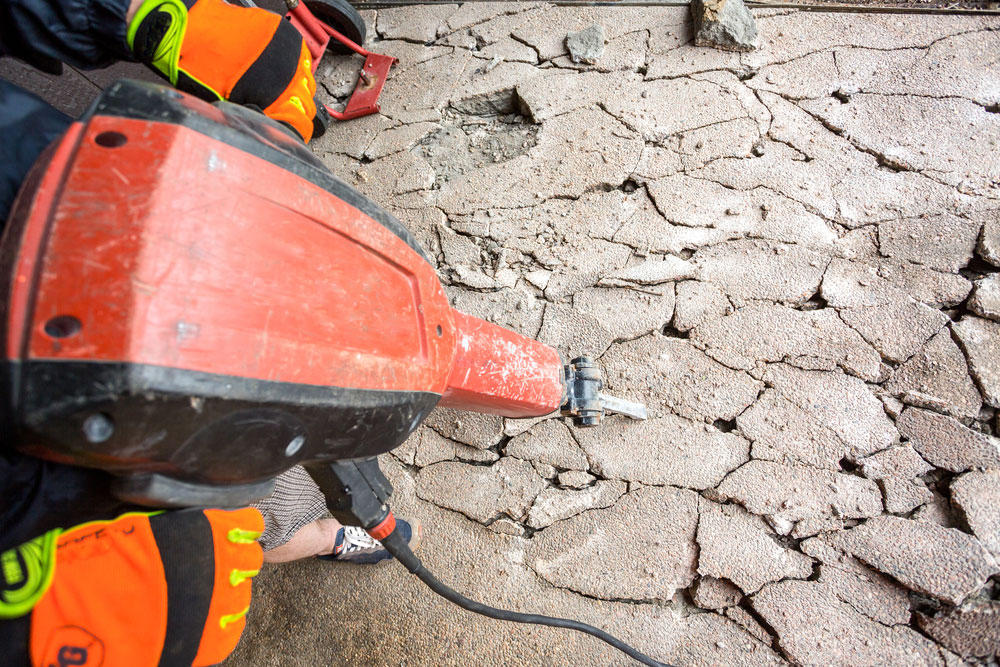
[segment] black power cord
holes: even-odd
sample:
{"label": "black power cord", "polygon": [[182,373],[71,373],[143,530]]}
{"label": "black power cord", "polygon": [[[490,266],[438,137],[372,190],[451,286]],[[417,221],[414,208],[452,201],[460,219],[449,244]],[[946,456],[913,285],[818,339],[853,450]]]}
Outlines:
{"label": "black power cord", "polygon": [[324,464],[306,464],[306,469],[324,494],[328,508],[334,517],[344,523],[355,519],[376,539],[380,540],[384,548],[412,573],[440,596],[469,611],[500,620],[570,629],[592,635],[649,667],[674,667],[668,664],[656,661],[599,628],[574,620],[498,609],[469,599],[441,582],[425,568],[396,528],[395,520],[387,504],[392,492],[392,486],[382,473],[374,456],[366,458],[336,461]]}
{"label": "black power cord", "polygon": [[412,573],[440,596],[469,611],[500,620],[570,629],[594,636],[636,660],[651,667],[673,667],[668,664],[654,660],[627,644],[604,631],[588,624],[573,620],[536,614],[528,614],[498,609],[472,600],[444,584],[426,569],[396,529],[391,534],[381,540],[383,547]]}

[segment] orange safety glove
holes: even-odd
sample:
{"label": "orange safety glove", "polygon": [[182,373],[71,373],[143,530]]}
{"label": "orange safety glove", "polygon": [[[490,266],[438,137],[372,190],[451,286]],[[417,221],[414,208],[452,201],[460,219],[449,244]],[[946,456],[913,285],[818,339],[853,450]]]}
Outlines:
{"label": "orange safety glove", "polygon": [[250,578],[257,574],[262,563],[262,550],[256,541],[265,526],[258,510],[249,508],[234,511],[214,510],[190,510],[162,513],[129,513],[110,521],[94,521],[66,530],[57,529],[0,555],[0,620],[17,619],[31,613],[28,652],[33,666],[116,667],[197,666],[217,664],[230,654],[240,639],[251,597]]}
{"label": "orange safety glove", "polygon": [[223,0],[144,0],[129,25],[126,36],[128,46],[139,60],[145,63],[179,89],[211,102],[222,99],[256,108],[268,116],[293,128],[306,142],[324,132],[322,118],[318,119],[315,101],[316,85],[312,74],[310,54],[299,32],[279,15],[263,9],[232,6]]}

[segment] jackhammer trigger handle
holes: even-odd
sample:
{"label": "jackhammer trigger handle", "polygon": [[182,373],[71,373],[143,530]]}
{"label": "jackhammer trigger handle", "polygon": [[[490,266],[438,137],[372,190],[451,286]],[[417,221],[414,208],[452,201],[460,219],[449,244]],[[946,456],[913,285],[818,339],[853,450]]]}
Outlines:
{"label": "jackhammer trigger handle", "polygon": [[359,524],[367,530],[372,530],[390,518],[391,513],[387,504],[393,490],[391,484],[381,471],[376,458],[370,457],[325,463],[307,464],[305,468],[325,496],[328,509],[333,516],[344,525]]}

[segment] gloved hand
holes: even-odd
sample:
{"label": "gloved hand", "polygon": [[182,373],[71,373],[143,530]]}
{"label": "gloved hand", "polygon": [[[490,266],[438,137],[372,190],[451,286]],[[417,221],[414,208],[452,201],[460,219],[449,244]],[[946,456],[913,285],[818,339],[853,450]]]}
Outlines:
{"label": "gloved hand", "polygon": [[320,136],[324,128],[316,118],[315,92],[316,87],[311,68],[311,57],[299,31],[277,14],[258,8],[246,8],[228,4],[223,0],[144,0],[129,24],[126,40],[134,55],[178,88],[210,102],[223,99],[239,104],[256,107],[270,117],[291,127],[307,142],[314,136]]}
{"label": "gloved hand", "polygon": [[129,513],[111,521],[88,522],[67,530],[56,530],[0,555],[0,619],[30,620],[28,651],[33,666],[61,665],[115,667],[196,666],[218,664],[235,648],[244,627],[251,596],[250,578],[259,572],[263,553],[256,541],[265,525],[257,509],[232,510],[191,510],[161,513]]}

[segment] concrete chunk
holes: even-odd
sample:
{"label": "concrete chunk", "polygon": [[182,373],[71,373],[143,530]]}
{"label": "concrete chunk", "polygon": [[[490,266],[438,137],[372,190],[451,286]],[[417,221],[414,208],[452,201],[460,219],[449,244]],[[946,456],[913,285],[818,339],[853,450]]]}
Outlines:
{"label": "concrete chunk", "polygon": [[703,500],[701,504],[697,538],[699,549],[698,574],[731,581],[746,594],[754,593],[767,583],[789,578],[805,579],[812,574],[812,559],[802,553],[780,546],[763,520],[734,505],[721,505]]}
{"label": "concrete chunk", "polygon": [[907,261],[942,271],[955,272],[966,266],[972,257],[980,231],[981,224],[949,214],[939,214],[914,218],[902,218],[881,223],[878,227],[878,240],[881,253],[885,256]]}
{"label": "concrete chunk", "polygon": [[491,466],[487,467],[449,461],[434,464],[422,469],[416,478],[416,495],[422,499],[464,514],[472,520],[485,524],[501,515],[517,520],[523,519],[532,503],[545,484],[529,462],[505,456]]}
{"label": "concrete chunk", "polygon": [[676,293],[673,326],[680,331],[684,332],[704,323],[729,314],[733,309],[723,290],[714,284],[698,281],[683,281],[676,284]]}
{"label": "concrete chunk", "polygon": [[480,449],[488,449],[498,443],[503,436],[503,420],[500,416],[468,412],[444,408],[435,408],[425,421],[425,425],[433,429],[446,438]]}
{"label": "concrete chunk", "polygon": [[[698,494],[687,490],[645,487],[626,494],[612,508],[591,510],[554,524],[533,538],[526,554],[527,563],[539,576],[553,585],[597,598],[663,601],[671,599],[677,590],[689,586],[695,575],[696,549],[694,541],[697,522]],[[638,525],[644,526],[640,532],[633,528]]]}
{"label": "concrete chunk", "polygon": [[886,511],[898,514],[907,513],[931,500],[933,493],[917,477],[930,471],[934,468],[921,458],[911,446],[904,445],[890,448],[861,460],[861,468],[865,477],[878,481],[884,496]]}
{"label": "concrete chunk", "polygon": [[952,327],[968,359],[969,369],[981,392],[985,403],[995,408],[1000,407],[1000,323],[976,317],[966,316],[961,321],[954,323]]}
{"label": "concrete chunk", "polygon": [[803,466],[784,465],[772,462],[752,460],[726,477],[716,490],[721,498],[735,500],[754,514],[766,516],[788,525],[808,520],[837,521],[847,518],[875,517],[882,512],[881,494],[874,482],[854,476]]}
{"label": "concrete chunk", "polygon": [[697,606],[706,609],[718,610],[738,604],[743,595],[739,589],[731,583],[711,576],[703,575],[697,579],[692,588],[692,599]]}
{"label": "concrete chunk", "polygon": [[602,26],[596,24],[579,31],[566,33],[566,47],[574,63],[580,63],[595,64],[605,52],[605,34]]}
{"label": "concrete chunk", "polygon": [[976,417],[982,405],[981,397],[970,377],[965,357],[952,339],[949,331],[944,330],[934,336],[921,350],[895,371],[885,386],[887,391],[909,405],[934,406],[951,415],[963,417]]}
{"label": "concrete chunk", "polygon": [[1000,273],[993,273],[975,282],[974,290],[968,304],[969,310],[983,317],[1000,322]]}
{"label": "concrete chunk", "polygon": [[891,516],[880,516],[854,528],[825,535],[822,539],[895,579],[908,588],[956,605],[982,588],[988,578],[1000,572],[996,562],[976,539],[960,531],[941,527],[930,523]]}
{"label": "concrete chunk", "polygon": [[933,465],[954,472],[961,472],[977,468],[991,468],[1000,467],[1000,440],[986,435],[968,428],[953,418],[927,411],[914,408],[907,408],[896,422],[901,436],[908,439],[914,448],[922,457]]}
{"label": "concrete chunk", "polygon": [[931,641],[905,626],[887,627],[856,611],[851,604],[840,600],[829,585],[817,582],[785,581],[769,585],[750,599],[752,606],[774,630],[785,653],[797,664],[820,665],[943,665],[937,648]]}
{"label": "concrete chunk", "polygon": [[705,489],[715,486],[730,472],[749,460],[749,443],[734,433],[724,433],[703,422],[696,422],[669,413],[644,421],[636,421],[622,418],[611,421],[596,429],[576,429],[575,433],[595,472],[606,478],[636,481],[646,484],[678,486],[697,489]]}
{"label": "concrete chunk", "polygon": [[626,483],[617,481],[601,480],[592,486],[581,490],[545,489],[538,495],[528,512],[527,525],[536,529],[541,529],[590,509],[610,507],[626,492]]}
{"label": "concrete chunk", "polygon": [[691,419],[730,420],[745,410],[756,398],[763,384],[744,372],[732,370],[711,359],[687,341],[654,334],[632,341],[613,345],[602,359],[604,367],[606,392],[620,397],[645,403],[654,416],[661,405],[667,406],[680,415]]}
{"label": "concrete chunk", "polygon": [[1000,604],[993,602],[974,603],[967,608],[950,609],[932,617],[923,614],[917,615],[917,623],[924,632],[951,650],[965,658],[996,658],[1000,653]]}
{"label": "concrete chunk", "polygon": [[587,457],[577,444],[566,425],[557,419],[548,419],[534,426],[529,430],[514,437],[509,441],[504,449],[505,455],[548,464],[566,470],[584,471],[588,469]]}
{"label": "concrete chunk", "polygon": [[737,240],[712,246],[698,251],[693,260],[700,269],[700,279],[720,285],[737,307],[750,300],[767,300],[792,304],[802,303],[818,290],[828,259],[822,255],[802,246],[767,241]]}
{"label": "concrete chunk", "polygon": [[840,311],[840,316],[846,324],[856,331],[883,356],[891,361],[900,362],[906,361],[947,324],[949,319],[944,313],[912,299],[907,296],[898,300],[872,307],[844,309]]}
{"label": "concrete chunk", "polygon": [[696,46],[709,46],[730,51],[749,51],[757,48],[758,32],[753,16],[746,7],[742,0],[694,0],[690,5],[696,28],[695,42]]}
{"label": "concrete chunk", "polygon": [[1000,556],[1000,492],[1000,469],[981,472],[969,472],[955,479],[951,485],[951,499],[953,504],[963,515],[973,533],[994,556]]}
{"label": "concrete chunk", "polygon": [[690,337],[693,343],[704,348],[709,356],[730,367],[751,370],[766,363],[783,361],[813,369],[833,370],[839,366],[849,373],[869,381],[876,381],[879,376],[881,360],[879,354],[853,330],[846,325],[832,309],[801,311],[779,304],[754,304],[741,309],[732,314],[701,325],[692,330]]}
{"label": "concrete chunk", "polygon": [[991,217],[985,221],[977,246],[977,251],[982,258],[995,266],[1000,266],[1000,211],[991,211]]}

